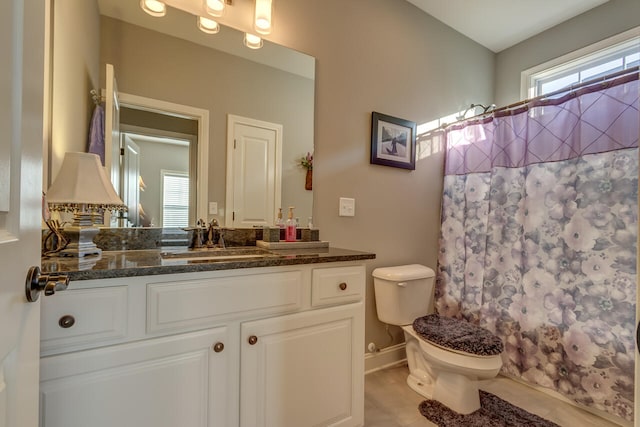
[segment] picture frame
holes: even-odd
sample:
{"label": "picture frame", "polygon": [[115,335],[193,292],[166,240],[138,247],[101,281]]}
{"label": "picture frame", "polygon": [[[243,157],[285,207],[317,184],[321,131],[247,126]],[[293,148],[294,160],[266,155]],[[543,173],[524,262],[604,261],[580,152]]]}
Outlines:
{"label": "picture frame", "polygon": [[371,156],[370,163],[406,169],[411,170],[415,170],[416,141],[416,123],[411,121],[391,116],[377,112],[372,112],[371,129]]}

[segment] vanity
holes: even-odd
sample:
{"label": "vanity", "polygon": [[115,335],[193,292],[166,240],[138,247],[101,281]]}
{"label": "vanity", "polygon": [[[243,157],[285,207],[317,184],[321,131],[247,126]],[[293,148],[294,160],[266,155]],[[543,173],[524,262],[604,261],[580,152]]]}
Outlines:
{"label": "vanity", "polygon": [[365,260],[375,258],[375,254],[332,248],[266,251],[260,256],[197,256],[169,253],[160,249],[103,252],[99,260],[42,259],[42,272],[66,272],[71,278],[68,290],[43,298],[41,323],[40,408],[42,427],[101,427],[124,426],[174,427],[178,426],[241,427],[361,426],[364,422],[364,320]]}

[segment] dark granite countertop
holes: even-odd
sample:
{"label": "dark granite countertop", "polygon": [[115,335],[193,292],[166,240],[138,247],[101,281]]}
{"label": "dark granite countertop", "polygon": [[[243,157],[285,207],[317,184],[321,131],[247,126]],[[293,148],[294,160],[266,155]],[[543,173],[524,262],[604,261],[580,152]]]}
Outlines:
{"label": "dark granite countertop", "polygon": [[41,269],[43,274],[58,272],[67,273],[71,280],[85,280],[181,273],[278,266],[363,260],[374,259],[376,254],[337,248],[305,249],[261,250],[254,248],[237,248],[237,255],[232,247],[216,254],[220,258],[214,259],[208,258],[216,251],[189,251],[183,248],[167,247],[166,248],[142,250],[105,251],[100,255],[87,256],[83,258],[55,257],[46,257],[41,259]]}

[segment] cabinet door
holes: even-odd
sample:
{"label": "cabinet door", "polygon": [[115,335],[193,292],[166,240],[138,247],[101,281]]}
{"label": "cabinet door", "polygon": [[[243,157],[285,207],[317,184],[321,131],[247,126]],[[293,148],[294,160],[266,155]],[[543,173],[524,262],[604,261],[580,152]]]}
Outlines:
{"label": "cabinet door", "polygon": [[224,343],[227,339],[226,327],[209,330],[47,357],[41,359],[40,415],[42,427],[174,427],[179,426],[228,427],[227,398],[229,360],[232,356],[227,348],[221,349],[219,343]]}
{"label": "cabinet door", "polygon": [[363,422],[364,345],[363,340],[363,303],[348,305],[243,323],[241,327],[241,427],[361,426]]}

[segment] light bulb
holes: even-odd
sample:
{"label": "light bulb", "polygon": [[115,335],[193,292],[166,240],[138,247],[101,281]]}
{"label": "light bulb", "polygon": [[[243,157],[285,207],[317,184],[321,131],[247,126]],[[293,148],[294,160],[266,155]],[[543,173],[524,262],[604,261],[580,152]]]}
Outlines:
{"label": "light bulb", "polygon": [[219,17],[223,15],[225,7],[225,3],[224,0],[205,0],[205,6],[206,12],[210,15],[215,17]]}
{"label": "light bulb", "polygon": [[141,0],[140,3],[141,8],[148,14],[155,17],[163,17],[166,13],[166,6],[164,2],[157,0]]}
{"label": "light bulb", "polygon": [[197,22],[198,28],[205,33],[210,34],[215,34],[220,31],[220,27],[216,21],[203,17],[198,17]]}
{"label": "light bulb", "polygon": [[261,34],[268,34],[271,32],[272,4],[272,0],[256,0],[255,5],[255,16],[254,25],[255,31]]}
{"label": "light bulb", "polygon": [[246,46],[251,49],[258,49],[262,47],[263,43],[262,39],[259,37],[255,35],[249,33],[245,33],[244,42],[245,46]]}

